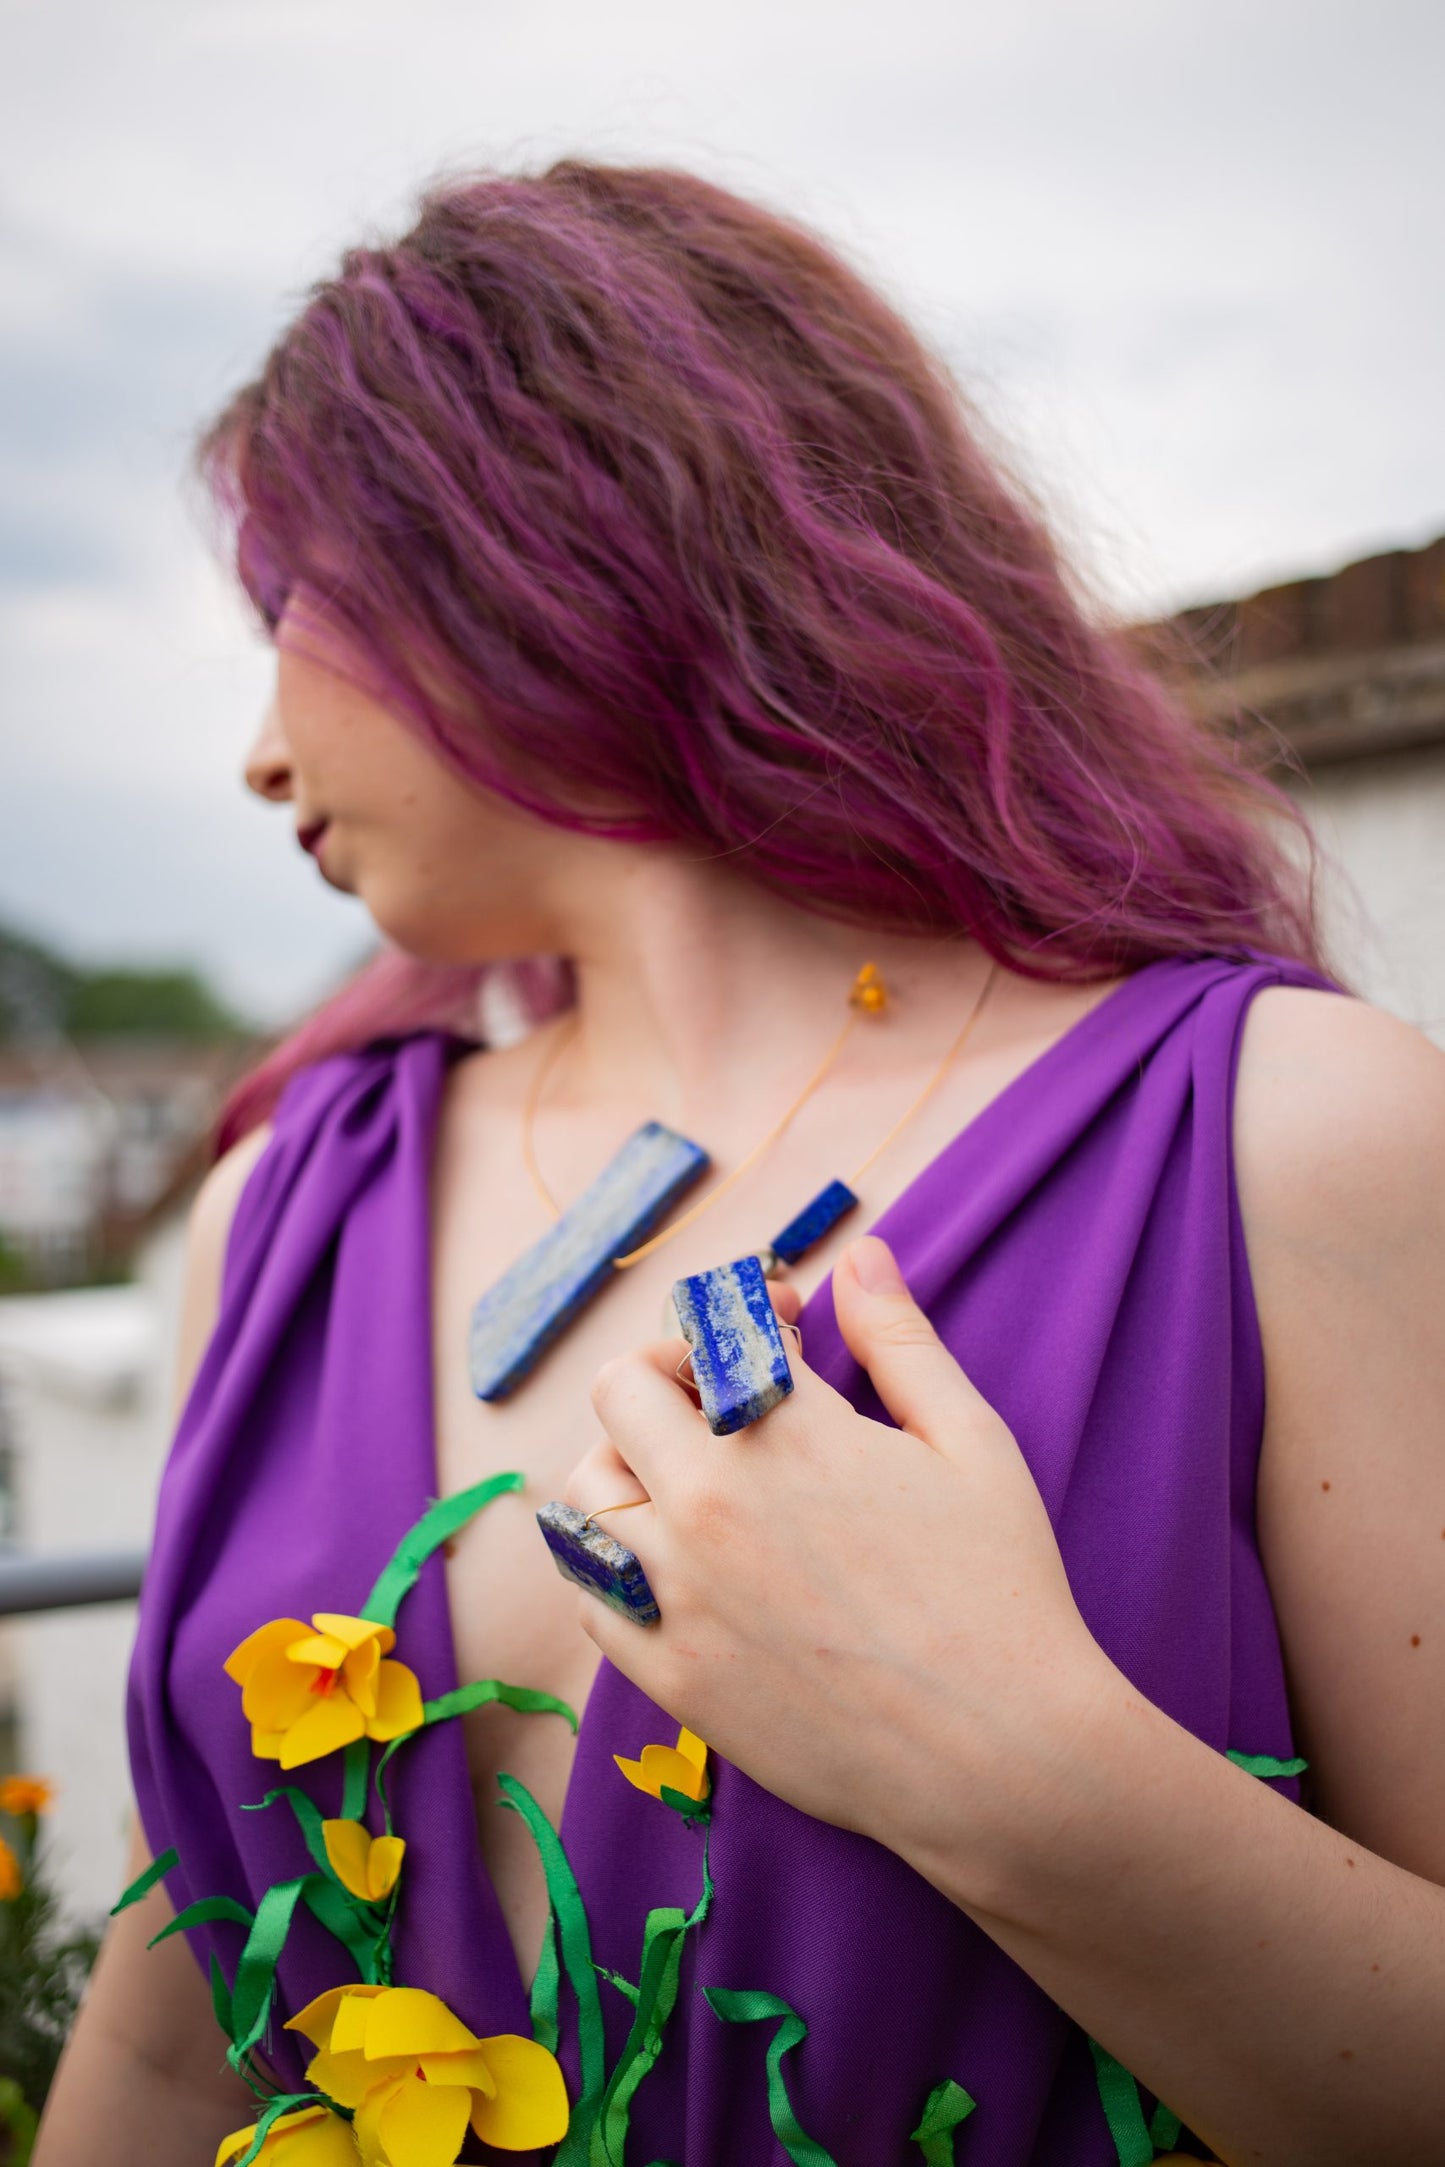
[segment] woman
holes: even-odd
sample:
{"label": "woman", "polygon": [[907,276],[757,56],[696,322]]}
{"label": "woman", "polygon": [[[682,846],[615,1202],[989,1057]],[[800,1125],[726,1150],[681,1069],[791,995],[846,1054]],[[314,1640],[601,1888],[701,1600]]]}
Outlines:
{"label": "woman", "polygon": [[[1040,525],[979,451],[948,384],[892,313],[810,236],[685,175],[572,164],[439,189],[402,242],[349,253],[209,435],[206,469],[238,524],[240,573],[276,639],[277,693],[247,769],[336,887],[358,895],[398,955],[257,1079],[196,1210],[182,1368],[190,1389],[162,1500],[132,1684],[132,1749],[145,1838],[168,1872],[115,1926],[39,2145],[39,2166],[198,2160],[244,2122],[228,2159],[418,2162],[555,2155],[705,2166],[1098,2163],[1168,2152],[1277,2166],[1424,2160],[1440,2142],[1445,1941],[1442,1367],[1445,1099],[1438,1054],[1325,979],[1278,805],[1073,598]],[[473,1312],[648,1117],[704,1147],[711,1180],[637,1218],[606,1288],[569,1318],[523,1305],[524,1383],[504,1390]],[[735,1435],[709,1435],[665,1302],[674,1281],[755,1253],[839,1175],[861,1201],[774,1280],[795,1389]],[[557,1576],[533,1517],[557,1498],[632,1554],[661,1615],[643,1626]],[[530,1002],[536,1032],[480,1047],[454,1029],[481,980]],[[425,1507],[495,1478],[483,1509],[388,1559]],[[217,2001],[179,1935],[144,1953],[174,1905],[228,1899],[190,1927]],[[296,2119],[265,2126],[235,2067],[283,2086]],[[399,1736],[389,1790],[401,1860],[364,1781]],[[470,1679],[492,1686],[410,1738],[421,1712]]]}

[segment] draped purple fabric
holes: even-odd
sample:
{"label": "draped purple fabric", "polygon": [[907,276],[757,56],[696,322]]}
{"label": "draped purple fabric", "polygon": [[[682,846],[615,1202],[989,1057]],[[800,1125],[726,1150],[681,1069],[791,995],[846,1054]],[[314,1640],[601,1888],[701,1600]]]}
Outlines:
{"label": "draped purple fabric", "polygon": [[[1294,964],[1207,958],[1156,963],[1127,980],[960,1133],[877,1223],[943,1338],[1016,1434],[1044,1497],[1083,1617],[1108,1655],[1155,1703],[1211,1746],[1287,1757],[1292,1750],[1280,1651],[1253,1525],[1263,1406],[1262,1358],[1231,1165],[1231,1103],[1241,1023],[1261,987],[1322,982]],[[378,1570],[434,1493],[427,1171],[441,1088],[456,1042],[424,1034],[323,1062],[293,1081],[233,1223],[219,1321],[177,1434],[163,1487],[133,1666],[129,1716],[135,1782],[149,1844],[181,1853],[167,1886],[176,1906],[222,1892],[248,1902],[309,1863],[287,1809],[243,1813],[278,1777],[255,1759],[223,1657],[265,1619],[358,1609]],[[701,1988],[762,1989],[787,1999],[811,2029],[783,2066],[799,2121],[845,2167],[904,2167],[927,2094],[951,2077],[979,2103],[956,2138],[959,2167],[1109,2167],[1114,2159],[1083,2033],[976,1928],[883,1846],[810,1820],[726,1765],[716,1768],[712,1846],[716,1902],[685,1956],[679,2000],[660,2061],[638,2091],[627,2159],[702,2167],[783,2167],[768,2117],[764,2058],[771,2026],[725,2026],[703,2001]],[[397,1825],[408,1835],[396,1977],[439,1993],[478,2033],[530,2029],[525,1988],[480,1858],[459,1725],[429,1731],[396,1760]],[[694,1905],[700,1887],[701,1835],[622,1780],[612,1757],[676,1735],[670,1718],[605,1664],[586,1708],[562,1827],[602,1964],[636,1979],[645,1916],[655,1904]],[[401,1609],[399,1648],[430,1698],[458,1684],[440,1558]],[[282,2017],[350,1974],[343,1951],[302,1914],[277,1974]],[[860,1407],[882,1413],[840,1340],[825,1288],[803,1315],[809,1362]],[[224,1922],[190,1937],[232,1976],[242,1935]],[[339,1760],[297,1774],[325,1812],[339,1812]],[[270,2052],[284,2076],[301,2077],[295,2037],[275,2029]],[[632,2012],[605,1983],[610,2060]],[[564,1989],[562,2058],[575,2092],[576,2066]]]}

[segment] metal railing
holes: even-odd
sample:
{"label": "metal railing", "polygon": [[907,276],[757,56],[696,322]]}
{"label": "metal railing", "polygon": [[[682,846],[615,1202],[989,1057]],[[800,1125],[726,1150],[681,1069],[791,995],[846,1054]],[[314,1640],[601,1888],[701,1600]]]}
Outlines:
{"label": "metal railing", "polygon": [[35,1556],[0,1549],[0,1617],[24,1615],[42,1611],[134,1600],[139,1591],[146,1560],[145,1551],[51,1553]]}

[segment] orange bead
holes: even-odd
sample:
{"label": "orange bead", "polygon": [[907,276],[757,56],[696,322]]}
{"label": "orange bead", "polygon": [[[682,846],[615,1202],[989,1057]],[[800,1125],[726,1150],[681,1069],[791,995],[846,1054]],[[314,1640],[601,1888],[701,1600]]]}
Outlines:
{"label": "orange bead", "polygon": [[880,1013],[887,1006],[888,996],[886,985],[876,965],[867,962],[859,971],[850,994],[850,1004],[869,1013]]}

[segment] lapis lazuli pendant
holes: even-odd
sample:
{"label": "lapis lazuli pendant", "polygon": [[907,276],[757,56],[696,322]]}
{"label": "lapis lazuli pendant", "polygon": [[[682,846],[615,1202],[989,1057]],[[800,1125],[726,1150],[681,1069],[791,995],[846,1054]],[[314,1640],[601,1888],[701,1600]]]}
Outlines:
{"label": "lapis lazuli pendant", "polygon": [[679,1196],[692,1187],[708,1167],[708,1156],[697,1144],[657,1122],[641,1126],[568,1210],[480,1299],[472,1314],[469,1337],[470,1374],[476,1396],[487,1402],[505,1397],[531,1372],[543,1353],[593,1297],[611,1273],[613,1260],[643,1242]]}
{"label": "lapis lazuli pendant", "polygon": [[859,1198],[843,1181],[834,1179],[767,1245],[772,1257],[781,1263],[791,1265],[797,1262],[829,1233],[839,1221],[858,1206]]}
{"label": "lapis lazuli pendant", "polygon": [[643,1626],[660,1622],[660,1611],[639,1559],[633,1552],[600,1529],[575,1508],[553,1500],[535,1515],[560,1573],[615,1610]]}
{"label": "lapis lazuli pendant", "polygon": [[680,1327],[691,1348],[693,1374],[704,1414],[714,1435],[730,1434],[756,1421],[793,1390],[793,1380],[760,1259],[756,1255],[676,1281],[671,1294]]}

